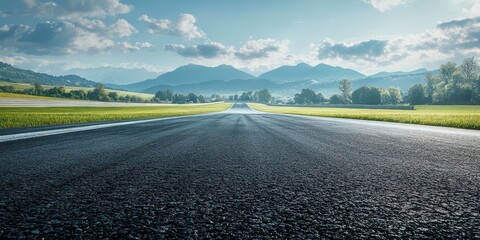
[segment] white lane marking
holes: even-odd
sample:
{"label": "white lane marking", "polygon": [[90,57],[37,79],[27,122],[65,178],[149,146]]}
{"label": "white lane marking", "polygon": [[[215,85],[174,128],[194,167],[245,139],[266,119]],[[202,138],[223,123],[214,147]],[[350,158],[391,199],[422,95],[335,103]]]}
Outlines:
{"label": "white lane marking", "polygon": [[0,136],[0,142],[5,142],[33,138],[60,134],[76,132],[90,130],[106,128],[118,126],[122,126],[142,123],[146,123],[150,122],[168,120],[182,118],[194,117],[211,115],[225,113],[223,112],[215,112],[213,113],[199,114],[173,117],[157,118],[155,119],[139,120],[124,122],[113,123],[93,125],[89,126],[77,127],[63,128],[61,129],[47,130],[15,134],[7,135]]}

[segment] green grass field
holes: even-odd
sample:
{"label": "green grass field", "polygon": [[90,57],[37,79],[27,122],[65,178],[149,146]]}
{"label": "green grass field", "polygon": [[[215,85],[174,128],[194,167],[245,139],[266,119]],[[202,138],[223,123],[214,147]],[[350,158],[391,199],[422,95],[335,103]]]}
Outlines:
{"label": "green grass field", "polygon": [[[140,97],[144,99],[149,99],[153,98],[154,95],[152,94],[133,92],[124,91],[107,89],[106,88],[107,92],[117,92],[120,96],[124,96],[128,95]],[[0,81],[0,86],[12,86],[17,90],[22,90],[34,88],[32,84],[20,83],[14,83],[2,81]],[[94,89],[95,88],[82,87],[64,86],[65,90],[68,92],[72,90],[79,90],[90,91]],[[58,87],[59,86],[46,85],[42,85],[45,89],[49,89],[54,87]]]}
{"label": "green grass field", "polygon": [[314,116],[344,118],[370,120],[394,122],[429,125],[452,127],[471,129],[480,129],[480,106],[438,105],[425,105],[415,106],[416,110],[390,110],[368,109],[338,108],[293,107],[269,106],[263,104],[249,103],[252,108],[259,111]]}
{"label": "green grass field", "polygon": [[194,105],[193,104],[187,105],[164,106],[146,107],[46,107],[42,108],[24,107],[4,107],[0,108],[0,128],[13,128],[55,125],[106,121],[136,119],[141,119],[188,115],[222,111],[228,109],[232,103],[214,103],[216,104]]}

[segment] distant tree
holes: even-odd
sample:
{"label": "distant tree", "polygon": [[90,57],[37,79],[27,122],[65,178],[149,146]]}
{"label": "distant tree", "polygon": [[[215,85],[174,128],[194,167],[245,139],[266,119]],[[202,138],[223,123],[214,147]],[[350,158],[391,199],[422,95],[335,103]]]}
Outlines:
{"label": "distant tree", "polygon": [[233,98],[235,100],[239,100],[239,95],[237,94],[235,94]]}
{"label": "distant tree", "polygon": [[15,88],[12,86],[0,86],[0,92],[14,93],[15,92]]}
{"label": "distant tree", "polygon": [[38,83],[34,83],[34,86],[32,94],[35,95],[43,95],[45,90],[44,89],[42,85]]}
{"label": "distant tree", "polygon": [[187,102],[198,103],[198,99],[197,95],[193,93],[189,93],[187,96]]}
{"label": "distant tree", "polygon": [[218,94],[215,93],[211,95],[210,98],[212,102],[222,101],[223,100],[221,96]]}
{"label": "distant tree", "polygon": [[166,98],[168,101],[173,101],[174,94],[172,90],[167,89],[165,92]]}
{"label": "distant tree", "polygon": [[316,104],[321,103],[324,99],[323,100],[323,95],[319,94],[316,94],[314,90],[310,89],[302,89],[301,93],[297,94],[295,94],[294,98],[294,102],[297,104]]}
{"label": "distant tree", "polygon": [[338,94],[335,94],[331,96],[329,100],[329,103],[332,104],[342,104],[344,103],[343,100],[342,96]]}
{"label": "distant tree", "polygon": [[341,96],[343,100],[344,103],[351,103],[352,93],[352,86],[351,81],[347,80],[348,79],[344,79],[339,82],[339,88],[341,92]]}
{"label": "distant tree", "polygon": [[89,100],[106,101],[108,96],[104,86],[103,84],[99,83],[96,88],[92,91],[89,91],[87,95]]}
{"label": "distant tree", "polygon": [[394,87],[390,87],[386,90],[381,90],[382,98],[382,103],[385,104],[399,104],[403,99],[402,95],[400,90]]}
{"label": "distant tree", "polygon": [[419,84],[414,84],[416,85],[411,86],[408,92],[410,103],[411,104],[413,105],[418,104],[423,104],[425,101],[424,89],[423,85]]}
{"label": "distant tree", "polygon": [[205,97],[203,95],[199,95],[198,98],[198,102],[201,103],[206,103],[207,102]]}
{"label": "distant tree", "polygon": [[173,103],[179,104],[183,104],[187,102],[187,97],[185,95],[181,94],[175,94],[173,98]]}
{"label": "distant tree", "polygon": [[433,97],[435,93],[436,81],[436,80],[431,71],[428,71],[425,76],[424,78],[425,84],[425,89],[424,87],[426,98],[426,102],[428,103],[432,103],[433,101]]}
{"label": "distant tree", "polygon": [[159,100],[160,101],[166,101],[168,100],[167,96],[166,91],[161,90],[159,91],[155,94],[155,98]]}
{"label": "distant tree", "polygon": [[114,91],[108,93],[108,98],[109,96],[110,100],[115,102],[119,100],[119,96],[117,92],[112,92]]}
{"label": "distant tree", "polygon": [[272,96],[269,91],[270,90],[264,89],[257,92],[257,101],[263,103],[268,103],[272,100]]}
{"label": "distant tree", "polygon": [[381,104],[382,101],[381,90],[375,87],[368,87],[364,86],[355,90],[352,94],[352,100],[354,104],[363,104],[374,105]]}
{"label": "distant tree", "polygon": [[239,100],[245,100],[245,101],[249,100],[253,100],[254,99],[253,96],[253,92],[251,91],[247,92],[243,92],[240,96],[239,98],[241,99]]}

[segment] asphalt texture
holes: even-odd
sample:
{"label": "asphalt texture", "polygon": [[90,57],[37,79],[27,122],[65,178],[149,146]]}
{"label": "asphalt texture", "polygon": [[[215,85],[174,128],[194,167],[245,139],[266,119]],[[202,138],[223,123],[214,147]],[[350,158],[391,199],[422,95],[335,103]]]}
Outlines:
{"label": "asphalt texture", "polygon": [[320,238],[343,239],[373,238],[384,239],[407,238],[480,238],[480,131],[368,121],[307,117],[259,113],[250,109],[244,104],[236,104],[229,111],[216,114],[121,126],[0,143],[0,239],[56,239],[60,238],[95,239],[101,238],[158,239],[250,239],[309,239]]}

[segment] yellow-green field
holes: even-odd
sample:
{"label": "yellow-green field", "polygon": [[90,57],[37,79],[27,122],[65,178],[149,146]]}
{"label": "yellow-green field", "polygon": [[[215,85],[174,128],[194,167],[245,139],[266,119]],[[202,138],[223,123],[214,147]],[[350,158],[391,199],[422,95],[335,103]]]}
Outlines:
{"label": "yellow-green field", "polygon": [[4,107],[0,108],[0,128],[13,128],[55,125],[94,122],[118,120],[139,119],[165,117],[197,114],[222,111],[228,109],[232,103],[214,103],[216,104],[192,105],[194,104],[186,105],[162,106],[148,107],[44,107],[40,108],[26,107]]}
{"label": "yellow-green field", "polygon": [[29,99],[48,100],[63,100],[63,101],[68,100],[70,99],[63,98],[59,98],[43,96],[39,96],[23,94],[9,93],[0,92],[0,98],[14,98]]}
{"label": "yellow-green field", "polygon": [[259,111],[314,116],[344,118],[370,120],[394,122],[429,125],[474,129],[480,129],[480,106],[450,105],[439,106],[433,105],[425,105],[415,106],[416,110],[394,110],[372,109],[335,108],[296,107],[270,106],[254,103],[248,103],[252,108]]}
{"label": "yellow-green field", "polygon": [[[108,93],[109,92],[117,92],[119,96],[125,96],[127,95],[140,97],[144,99],[149,99],[153,98],[153,94],[142,93],[136,92],[132,92],[117,90],[106,89]],[[15,83],[0,81],[0,86],[12,86],[17,90],[22,90],[29,89],[33,88],[33,85],[25,83]],[[94,89],[94,88],[83,87],[65,86],[64,87],[67,93],[68,92],[74,90],[79,90],[90,91]],[[49,89],[54,87],[58,87],[59,86],[46,85],[42,85],[45,89]]]}

